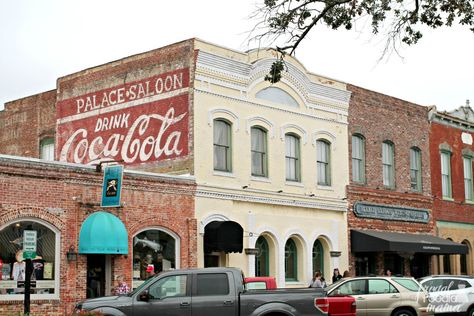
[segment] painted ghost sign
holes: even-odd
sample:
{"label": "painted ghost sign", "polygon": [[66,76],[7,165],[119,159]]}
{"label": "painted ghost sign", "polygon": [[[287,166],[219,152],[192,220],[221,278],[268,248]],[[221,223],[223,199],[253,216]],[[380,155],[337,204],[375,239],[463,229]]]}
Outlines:
{"label": "painted ghost sign", "polygon": [[90,164],[106,160],[123,160],[123,164],[137,164],[181,157],[188,155],[189,116],[188,109],[189,69],[185,68],[138,81],[132,82],[58,102],[57,107],[58,160],[84,164]]}

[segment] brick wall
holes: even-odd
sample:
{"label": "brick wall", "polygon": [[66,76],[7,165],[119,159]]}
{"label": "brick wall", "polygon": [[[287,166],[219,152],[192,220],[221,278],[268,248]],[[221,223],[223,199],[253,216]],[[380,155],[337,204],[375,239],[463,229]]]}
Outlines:
{"label": "brick wall", "polygon": [[[185,98],[168,102],[165,106],[186,106],[188,110],[184,119],[187,123],[187,132],[181,136],[187,138],[187,155],[158,161],[148,161],[138,164],[129,165],[129,168],[161,173],[175,173],[179,174],[188,173],[192,174],[194,170],[193,163],[193,108],[193,93],[195,61],[194,40],[190,39],[154,50],[125,58],[59,78],[57,84],[58,94],[57,117],[61,116],[59,103],[96,93],[100,94],[107,89],[113,89],[117,87],[122,87],[151,78],[158,75],[172,72],[178,69],[185,69],[189,78],[189,88]],[[57,127],[57,138],[69,137],[73,128],[66,125],[62,130],[66,130],[66,135],[62,135]],[[133,111],[134,106],[124,110],[120,110],[115,112],[129,113]],[[56,157],[59,158],[61,148],[57,148]],[[152,114],[142,109],[142,114]],[[148,129],[155,128],[151,123]],[[109,110],[114,107],[110,105]],[[162,144],[166,139],[162,139]]]}
{"label": "brick wall", "polygon": [[[474,145],[464,144],[461,138],[463,132],[469,134],[474,138],[474,133],[463,131],[462,129],[434,122],[431,125],[431,136],[430,141],[431,161],[432,189],[434,200],[433,212],[436,219],[439,220],[474,224],[474,205],[465,202],[464,179],[463,161],[462,151],[468,149],[474,152]],[[442,194],[441,175],[440,146],[442,144],[449,146],[452,150],[451,161],[452,201],[442,199]]]}
{"label": "brick wall", "polygon": [[[76,262],[67,262],[66,253],[71,244],[78,250],[78,238],[82,222],[93,212],[100,208],[101,187],[103,175],[90,167],[50,164],[42,162],[0,157],[0,190],[2,197],[0,208],[0,227],[20,218],[33,218],[45,221],[59,230],[61,239],[60,252],[60,300],[40,301],[32,300],[31,311],[33,315],[70,315],[75,302],[86,298],[86,256],[79,255]],[[123,180],[122,202],[123,208],[112,208],[106,209],[121,219],[127,228],[129,240],[129,256],[120,255],[112,256],[112,276],[123,273],[128,284],[131,284],[132,270],[132,237],[139,231],[149,227],[164,227],[178,235],[181,243],[181,268],[197,267],[196,247],[197,225],[194,214],[194,182],[188,179],[166,178],[158,175],[148,176],[125,172]],[[23,301],[8,302],[0,301],[0,314],[14,313],[23,310]]]}
{"label": "brick wall", "polygon": [[0,154],[39,158],[39,146],[41,139],[49,137],[54,137],[56,120],[55,115],[56,90],[53,90],[6,103],[4,111],[0,111]]}
{"label": "brick wall", "polygon": [[[361,201],[377,204],[427,209],[431,212],[432,207],[429,146],[429,135],[428,108],[359,87],[352,85],[348,85],[348,90],[352,92],[349,110],[349,160],[352,155],[351,137],[355,132],[365,136],[366,164],[366,184],[353,183],[351,176],[350,184],[347,188],[347,194],[349,206],[348,219],[348,229],[371,229],[398,232],[434,234],[434,221],[432,216],[427,224],[408,222],[361,218],[354,215],[353,210],[354,203]],[[384,188],[382,174],[382,142],[389,139],[394,145],[395,177],[395,189]],[[420,149],[422,160],[422,192],[412,192],[410,184],[410,162],[409,149],[415,146]],[[351,161],[349,161],[350,176],[352,173]],[[351,265],[355,264],[352,260]]]}

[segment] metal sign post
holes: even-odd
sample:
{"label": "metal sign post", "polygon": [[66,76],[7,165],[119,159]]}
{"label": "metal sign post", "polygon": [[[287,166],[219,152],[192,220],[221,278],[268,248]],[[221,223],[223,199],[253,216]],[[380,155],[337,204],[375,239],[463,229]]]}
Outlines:
{"label": "metal sign post", "polygon": [[31,275],[33,271],[32,259],[36,258],[37,240],[37,231],[31,230],[25,230],[23,237],[23,257],[25,260],[26,269],[25,270],[25,281],[24,314],[25,316],[29,315],[30,311],[30,303],[31,281]]}

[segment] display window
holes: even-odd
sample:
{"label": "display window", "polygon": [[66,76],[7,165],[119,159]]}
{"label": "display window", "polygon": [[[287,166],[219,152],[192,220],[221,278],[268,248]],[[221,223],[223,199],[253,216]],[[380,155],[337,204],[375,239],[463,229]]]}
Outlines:
{"label": "display window", "polygon": [[58,264],[59,260],[59,231],[53,227],[46,223],[35,219],[26,219],[18,221],[12,222],[0,227],[0,300],[14,300],[23,299],[24,293],[26,264],[23,250],[24,230],[36,231],[36,255],[32,258],[33,270],[31,277],[31,299],[46,299],[59,298],[59,268]]}
{"label": "display window", "polygon": [[137,287],[147,279],[157,273],[168,270],[179,268],[179,237],[175,234],[163,228],[151,228],[142,231],[133,237],[133,288]]}

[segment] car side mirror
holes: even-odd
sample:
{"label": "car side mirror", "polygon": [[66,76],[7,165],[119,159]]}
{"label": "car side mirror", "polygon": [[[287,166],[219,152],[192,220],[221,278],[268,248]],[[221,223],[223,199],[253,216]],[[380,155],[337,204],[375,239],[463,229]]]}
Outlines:
{"label": "car side mirror", "polygon": [[145,290],[139,294],[139,300],[142,301],[148,302],[150,298],[148,290]]}

